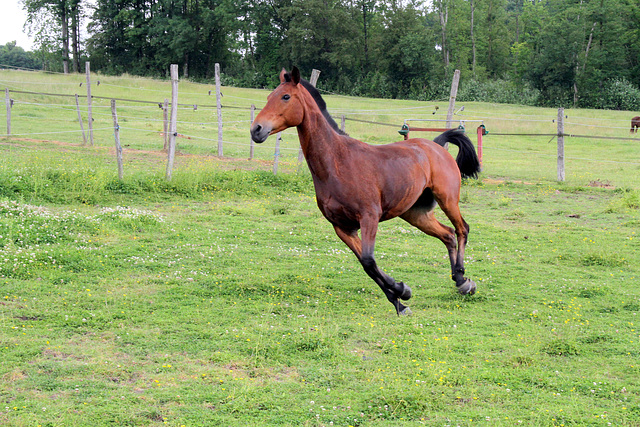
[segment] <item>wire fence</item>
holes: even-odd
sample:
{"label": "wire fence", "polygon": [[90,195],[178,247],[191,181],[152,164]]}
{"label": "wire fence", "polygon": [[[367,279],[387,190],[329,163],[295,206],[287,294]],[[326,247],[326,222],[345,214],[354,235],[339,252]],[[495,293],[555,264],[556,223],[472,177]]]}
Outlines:
{"label": "wire fence", "polygon": [[[252,104],[257,112],[266,102],[267,91],[222,87],[222,139],[218,138],[218,120],[215,89],[212,85],[181,81],[177,106],[177,155],[218,156],[217,145],[221,141],[226,159],[251,159],[269,162],[278,161],[298,171],[302,167],[297,133],[294,128],[283,132],[277,148],[275,137],[269,138],[265,144],[253,145],[249,135]],[[465,128],[473,140],[477,124],[483,124],[489,132],[483,139],[483,169],[485,174],[508,180],[556,180],[556,166],[557,112],[552,109],[464,102],[465,108],[453,117],[455,124]],[[83,134],[78,117],[82,118],[86,133],[88,112],[86,86],[83,75],[61,75],[31,72],[0,70],[0,85],[5,91],[7,130],[0,133],[0,138],[52,140],[73,144],[83,144]],[[629,120],[634,113],[587,110],[568,110],[564,123],[563,135],[566,140],[567,181],[575,184],[608,183],[614,186],[640,187],[640,137],[630,133]],[[118,110],[119,134],[123,147],[126,166],[127,153],[136,150],[161,152],[165,147],[166,126],[165,100],[171,98],[171,82],[137,78],[122,78],[92,75],[91,99],[94,139],[96,146],[113,147],[114,131],[110,102],[115,98]],[[330,112],[351,137],[373,144],[384,144],[400,140],[399,130],[406,119],[445,122],[445,102],[429,102],[369,99],[330,95],[326,95]],[[437,134],[412,132],[410,136],[432,138]],[[77,98],[83,99],[80,104],[64,101]]]}

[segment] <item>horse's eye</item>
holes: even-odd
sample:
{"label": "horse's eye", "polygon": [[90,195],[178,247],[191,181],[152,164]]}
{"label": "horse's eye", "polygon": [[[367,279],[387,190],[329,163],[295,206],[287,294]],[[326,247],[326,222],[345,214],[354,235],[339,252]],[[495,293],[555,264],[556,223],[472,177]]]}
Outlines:
{"label": "horse's eye", "polygon": [[290,95],[289,94],[285,94],[282,98],[283,100],[288,101],[290,99]]}

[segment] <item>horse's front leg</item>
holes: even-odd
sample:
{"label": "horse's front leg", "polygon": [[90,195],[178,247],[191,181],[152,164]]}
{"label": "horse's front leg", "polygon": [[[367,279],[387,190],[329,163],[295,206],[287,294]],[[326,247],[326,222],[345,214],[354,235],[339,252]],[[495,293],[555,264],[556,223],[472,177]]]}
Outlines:
{"label": "horse's front leg", "polygon": [[362,240],[358,235],[357,230],[347,230],[334,225],[337,236],[354,252],[367,274],[375,281],[385,294],[387,298],[395,307],[398,315],[408,315],[412,313],[409,308],[400,303],[399,299],[408,300],[411,296],[411,290],[408,286],[401,282],[397,282],[378,267],[374,257],[375,237],[377,230],[377,221],[373,225],[370,223],[361,223],[362,231]]}

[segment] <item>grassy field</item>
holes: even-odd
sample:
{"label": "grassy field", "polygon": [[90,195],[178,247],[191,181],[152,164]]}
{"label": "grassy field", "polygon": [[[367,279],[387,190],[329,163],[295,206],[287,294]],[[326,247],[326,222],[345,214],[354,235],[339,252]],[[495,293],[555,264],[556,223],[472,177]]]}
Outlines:
{"label": "grassy field", "polygon": [[[272,148],[264,145],[257,161],[213,157],[216,142],[194,139],[181,143],[172,182],[165,181],[162,143],[154,124],[125,144],[125,180],[119,182],[108,132],[96,139],[97,147],[82,147],[77,134],[33,135],[0,139],[0,424],[10,426],[207,426],[211,425],[364,426],[434,425],[633,426],[640,425],[640,291],[640,184],[638,142],[570,138],[567,182],[555,183],[555,143],[539,137],[487,137],[482,179],[463,184],[461,209],[472,230],[466,254],[468,275],[478,283],[478,294],[466,298],[455,293],[444,245],[396,219],[382,224],[377,242],[377,260],[389,274],[413,287],[412,316],[400,318],[318,212],[308,172],[298,170],[295,134],[284,138],[294,154],[282,159],[283,174],[271,174]],[[469,103],[464,112],[484,116],[490,133],[553,133],[553,110]],[[73,119],[48,107],[15,103],[13,132],[49,132],[74,126]],[[341,112],[418,106],[431,116],[425,103],[329,97],[328,104]],[[583,123],[619,122],[620,129],[591,126],[602,135],[629,136],[621,112],[568,111]],[[129,91],[155,93],[165,83],[133,78],[101,78],[124,98]],[[351,135],[380,142],[394,139],[396,130],[347,121]],[[59,90],[47,84],[58,76],[2,71],[1,82],[40,79],[42,92]],[[263,99],[267,92],[225,88],[225,99]],[[549,117],[549,122],[506,122],[506,117]],[[185,92],[204,92],[205,86],[184,82]],[[379,111],[375,121],[397,120]],[[128,127],[143,126],[145,121],[130,119]],[[248,122],[236,134],[245,139]]]}

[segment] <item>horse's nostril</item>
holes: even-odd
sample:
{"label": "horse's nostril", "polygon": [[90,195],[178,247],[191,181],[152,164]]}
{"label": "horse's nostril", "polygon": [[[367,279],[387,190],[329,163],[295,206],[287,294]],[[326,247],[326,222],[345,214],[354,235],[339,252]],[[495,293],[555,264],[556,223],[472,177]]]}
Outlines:
{"label": "horse's nostril", "polygon": [[269,128],[266,128],[261,125],[257,123],[255,123],[252,128],[251,131],[251,135],[253,140],[258,143],[264,142],[268,136],[269,132]]}

